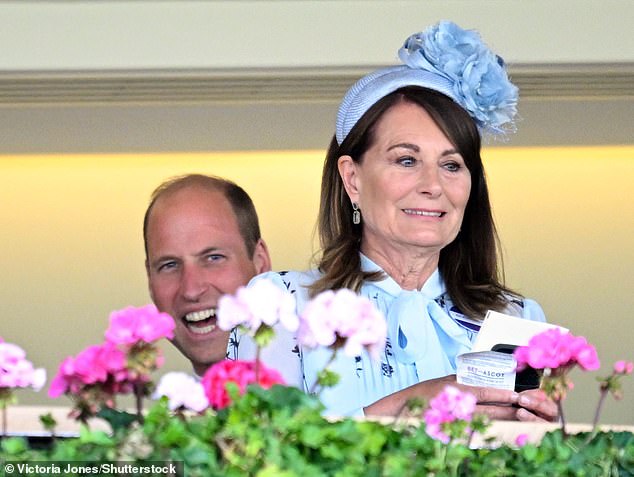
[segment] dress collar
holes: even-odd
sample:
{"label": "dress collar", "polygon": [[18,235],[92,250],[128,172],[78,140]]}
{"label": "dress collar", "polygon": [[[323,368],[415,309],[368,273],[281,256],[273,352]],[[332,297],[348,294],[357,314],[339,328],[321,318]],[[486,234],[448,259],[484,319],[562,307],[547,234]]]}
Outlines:
{"label": "dress collar", "polygon": [[[420,290],[413,290],[411,293],[418,292],[430,299],[434,299],[445,293],[446,289],[437,267],[430,277],[429,277]],[[395,297],[399,295],[404,291],[397,282],[384,272],[385,277],[378,281],[370,282],[366,282],[364,286],[374,286]],[[385,272],[379,266],[366,256],[360,252],[361,268],[362,272],[373,272],[378,271]]]}

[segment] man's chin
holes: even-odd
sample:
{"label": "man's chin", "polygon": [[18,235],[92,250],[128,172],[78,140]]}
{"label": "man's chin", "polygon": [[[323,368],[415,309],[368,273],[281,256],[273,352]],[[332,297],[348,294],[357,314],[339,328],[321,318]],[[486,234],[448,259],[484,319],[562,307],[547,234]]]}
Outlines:
{"label": "man's chin", "polygon": [[[195,370],[201,368],[205,370],[214,363],[224,360],[226,356],[227,345],[228,341],[228,334],[225,335],[211,334],[205,339],[196,339],[195,341],[184,339],[179,339],[178,335],[171,343],[180,351],[180,353],[184,356],[191,362]],[[200,374],[197,370],[195,374]]]}

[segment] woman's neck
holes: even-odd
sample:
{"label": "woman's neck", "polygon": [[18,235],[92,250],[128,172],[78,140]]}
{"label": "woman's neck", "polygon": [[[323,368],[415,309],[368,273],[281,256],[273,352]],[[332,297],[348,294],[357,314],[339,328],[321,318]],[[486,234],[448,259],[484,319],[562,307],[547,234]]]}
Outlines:
{"label": "woman's neck", "polygon": [[362,243],[361,248],[361,252],[380,267],[405,290],[420,290],[425,283],[438,267],[439,257],[439,251],[400,251],[392,249],[390,250],[374,247],[370,247],[366,244]]}

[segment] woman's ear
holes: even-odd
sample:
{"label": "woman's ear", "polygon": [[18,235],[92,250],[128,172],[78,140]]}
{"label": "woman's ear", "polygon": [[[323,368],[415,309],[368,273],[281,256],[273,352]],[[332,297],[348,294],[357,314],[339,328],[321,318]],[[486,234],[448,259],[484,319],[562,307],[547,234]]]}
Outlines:
{"label": "woman's ear", "polygon": [[359,202],[359,179],[357,171],[357,165],[350,155],[343,155],[338,160],[338,170],[342,180],[345,189],[349,197],[352,202]]}

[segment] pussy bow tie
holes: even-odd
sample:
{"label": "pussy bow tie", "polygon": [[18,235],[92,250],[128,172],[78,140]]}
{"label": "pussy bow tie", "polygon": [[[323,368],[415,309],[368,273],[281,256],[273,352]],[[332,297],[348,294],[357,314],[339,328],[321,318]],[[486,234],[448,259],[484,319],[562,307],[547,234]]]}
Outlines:
{"label": "pussy bow tie", "polygon": [[455,360],[456,356],[471,349],[471,343],[465,330],[458,325],[438,304],[435,300],[416,290],[410,291],[406,290],[401,292],[391,305],[387,313],[388,333],[395,359],[404,364],[414,364],[420,381],[431,379],[455,373],[456,369]]}

